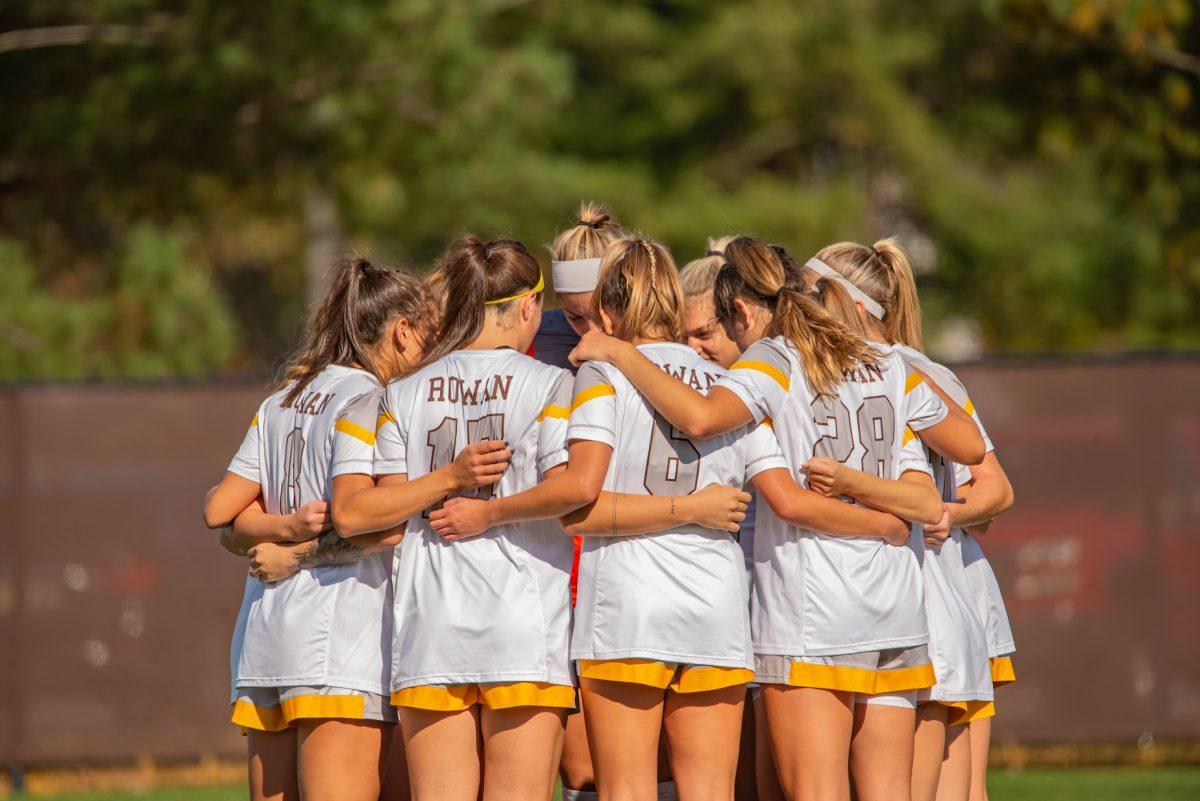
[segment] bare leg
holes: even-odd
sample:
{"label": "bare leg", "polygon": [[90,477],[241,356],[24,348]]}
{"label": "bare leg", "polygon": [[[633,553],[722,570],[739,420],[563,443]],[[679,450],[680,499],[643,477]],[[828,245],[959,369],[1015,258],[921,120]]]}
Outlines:
{"label": "bare leg", "polygon": [[771,744],[780,782],[787,797],[793,801],[848,801],[850,796],[849,775],[849,752],[854,723],[853,697],[850,693],[811,688],[769,684],[762,689]]}
{"label": "bare leg", "polygon": [[753,712],[755,735],[755,769],[758,801],[785,801],[785,796],[779,778],[770,742],[764,701],[761,695],[753,703]]}
{"label": "bare leg", "polygon": [[562,755],[559,768],[559,772],[564,788],[595,791],[595,776],[588,744],[584,711],[581,703],[579,711],[567,717],[564,732]]}
{"label": "bare leg", "polygon": [[912,779],[912,801],[934,801],[938,793],[938,788],[946,742],[948,708],[935,702],[921,704],[918,708],[914,752]]}
{"label": "bare leg", "polygon": [[483,801],[530,801],[536,799],[549,800],[552,794],[561,753],[565,710],[530,706],[495,710],[484,708],[480,712],[484,759],[484,780]]}
{"label": "bare leg", "polygon": [[941,771],[941,779],[937,788],[936,801],[968,801],[970,791],[972,767],[971,762],[971,736],[968,724],[949,728],[947,732],[946,758]]}
{"label": "bare leg", "polygon": [[480,792],[482,765],[478,705],[459,712],[438,712],[405,707],[399,709],[413,797],[416,801],[477,801]]}
{"label": "bare leg", "polygon": [[992,724],[992,718],[983,718],[970,723],[971,768],[970,801],[988,801],[987,787],[986,783]]}
{"label": "bare leg", "polygon": [[856,704],[854,712],[854,732],[850,750],[850,768],[858,801],[911,801],[911,792],[914,740],[916,724],[916,709],[880,705]]}
{"label": "bare leg", "polygon": [[664,721],[672,771],[681,801],[732,801],[746,689],[744,684],[705,692],[687,693],[667,692]]}
{"label": "bare leg", "polygon": [[290,728],[279,732],[248,731],[247,739],[249,792],[250,801],[299,801],[299,792],[297,778],[297,742],[295,730]]}
{"label": "bare leg", "polygon": [[310,801],[376,801],[380,795],[383,745],[383,728],[389,725],[377,721],[302,719],[295,723],[298,748],[298,774],[301,800]]}
{"label": "bare leg", "polygon": [[398,725],[389,727],[391,729],[390,736],[385,737],[385,763],[383,784],[380,796],[380,801],[411,801],[411,790],[402,733]]}
{"label": "bare leg", "polygon": [[582,678],[581,688],[587,713],[587,732],[601,801],[655,801],[657,790],[657,760],[660,734],[663,724],[664,690],[639,684]]}
{"label": "bare leg", "polygon": [[734,786],[734,801],[755,801],[758,797],[756,789],[756,769],[755,730],[756,716],[751,692],[747,689],[742,720],[742,724]]}

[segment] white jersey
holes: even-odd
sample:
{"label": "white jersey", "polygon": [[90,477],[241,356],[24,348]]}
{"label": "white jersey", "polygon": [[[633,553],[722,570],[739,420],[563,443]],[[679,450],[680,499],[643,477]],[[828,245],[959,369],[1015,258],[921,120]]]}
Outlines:
{"label": "white jersey", "polygon": [[[962,554],[971,595],[985,624],[989,658],[1015,653],[1015,641],[997,578],[977,539],[965,531],[957,530],[961,532]],[[983,438],[986,452],[994,452],[994,446],[983,425],[965,387],[949,369],[908,348],[902,348],[906,354],[911,352],[925,361],[929,369],[921,367],[946,392],[970,414],[977,425]],[[970,482],[971,474],[969,466],[955,464],[955,485],[960,487]]]}
{"label": "white jersey", "polygon": [[[766,504],[757,509],[752,609],[755,652],[766,655],[824,656],[912,646],[927,642],[928,634],[924,613],[920,539],[910,538],[909,547],[895,547],[878,538],[837,537],[797,527],[784,521]],[[800,468],[812,456],[821,455],[883,478],[896,479],[906,470],[932,471],[910,433],[939,423],[949,411],[935,393],[894,354],[883,351],[878,365],[863,365],[848,373],[833,395],[821,395],[810,387],[799,354],[784,337],[773,337],[753,344],[718,385],[734,392],[746,405],[757,423],[770,418],[788,464],[798,483],[807,480]]]}
{"label": "white jersey", "polygon": [[[282,581],[269,584],[248,576],[231,651],[233,687],[330,686],[376,693],[386,693],[391,609],[390,554],[371,554],[352,564],[305,569]],[[284,405],[286,389],[269,396],[261,406],[228,470],[260,485],[267,512],[286,515],[312,500],[329,500],[334,476],[349,473],[370,473],[375,416],[382,389],[373,375],[360,369],[331,364],[316,376],[291,405]]]}
{"label": "white jersey", "polygon": [[[530,681],[566,685],[572,684],[568,652],[570,621],[568,580],[573,556],[572,541],[552,519],[497,526],[476,537],[449,543],[432,530],[426,511],[411,517],[397,557],[394,577],[396,634],[393,643],[392,692],[420,685]],[[548,470],[567,461],[566,428],[572,376],[565,370],[544,364],[508,348],[490,350],[458,350],[387,387],[375,453],[375,474],[406,474],[411,481],[446,465],[468,444],[491,439],[506,440],[514,452],[508,468],[498,484],[471,493],[476,497],[507,497],[534,487]]]}
{"label": "white jersey", "polygon": [[[574,659],[642,658],[676,663],[753,669],[747,604],[748,588],[743,552],[730,533],[690,525],[652,534],[623,537],[585,537],[580,560],[576,615],[571,654]],[[650,495],[687,495],[712,483],[742,487],[761,471],[787,466],[768,426],[747,427],[703,441],[686,439],[652,408],[623,375],[610,365],[590,362],[582,366],[576,376],[568,438],[606,443],[613,451],[603,487],[608,492]],[[726,372],[680,343],[652,343],[638,346],[638,350],[655,364],[703,393]]]}
{"label": "white jersey", "polygon": [[[930,632],[929,651],[937,682],[930,692],[933,701],[988,701],[994,698],[988,655],[986,624],[968,579],[963,556],[964,533],[961,528],[952,528],[945,543],[927,550],[923,566],[926,592],[926,614]],[[953,373],[914,349],[903,346],[894,347],[909,366],[924,372],[960,405],[966,402],[966,391]],[[956,465],[927,449],[938,491],[945,502],[953,502],[957,497]],[[921,526],[916,525],[916,534],[921,535]]]}

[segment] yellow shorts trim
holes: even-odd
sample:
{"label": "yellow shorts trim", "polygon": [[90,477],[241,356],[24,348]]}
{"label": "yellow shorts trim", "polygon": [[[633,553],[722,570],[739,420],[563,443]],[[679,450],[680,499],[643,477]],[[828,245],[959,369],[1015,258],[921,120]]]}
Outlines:
{"label": "yellow shorts trim", "polygon": [[990,701],[939,701],[938,703],[950,709],[947,721],[948,726],[966,725],[974,721],[992,717],[996,714],[994,702]]}
{"label": "yellow shorts trim", "polygon": [[286,729],[288,725],[281,707],[259,707],[244,699],[238,699],[233,705],[231,722],[246,729],[269,732],[277,732]]}
{"label": "yellow shorts trim", "polygon": [[533,706],[557,708],[575,708],[575,692],[572,686],[535,682],[480,684],[426,685],[407,688],[392,693],[390,697],[392,705],[433,711],[452,712],[466,710],[478,703],[493,709]]}
{"label": "yellow shorts trim", "polygon": [[788,680],[788,685],[840,691],[870,694],[903,692],[931,687],[936,683],[932,664],[889,670],[877,670],[847,666],[816,664],[796,661],[791,664]]}
{"label": "yellow shorts trim", "polygon": [[579,675],[584,678],[640,684],[665,690],[669,688],[678,693],[705,692],[748,683],[754,680],[754,672],[745,668],[681,665],[641,659],[616,659],[612,660],[579,660]]}
{"label": "yellow shorts trim", "polygon": [[990,666],[993,685],[998,686],[1016,681],[1015,669],[1011,658],[1007,656],[995,657],[990,660]]}
{"label": "yellow shorts trim", "polygon": [[365,698],[360,695],[299,695],[283,700],[281,705],[284,717],[289,724],[298,719],[324,718],[365,719]]}

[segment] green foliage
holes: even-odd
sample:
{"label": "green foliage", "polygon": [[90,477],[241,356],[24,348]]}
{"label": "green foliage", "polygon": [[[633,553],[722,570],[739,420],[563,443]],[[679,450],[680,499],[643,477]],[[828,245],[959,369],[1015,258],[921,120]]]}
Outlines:
{"label": "green foliage", "polygon": [[[751,230],[808,254],[830,241],[898,235],[914,252],[931,329],[968,320],[992,349],[1193,347],[1200,343],[1200,57],[1184,49],[1200,40],[1195,6],[1180,0],[953,0],[940,4],[895,0],[580,2],[317,0],[304,6],[195,0],[64,0],[0,8],[0,32],[85,23],[94,25],[83,42],[0,51],[0,105],[16,123],[0,127],[0,236],[20,249],[3,251],[3,286],[30,296],[28,304],[0,297],[0,364],[3,377],[178,374],[270,364],[296,329],[304,299],[305,196],[316,187],[334,196],[346,244],[379,259],[423,267],[451,235],[466,230],[514,234],[534,247],[549,241],[583,198],[606,200],[623,221],[669,243],[681,263],[703,252],[706,236]],[[20,267],[23,251],[39,268]]]}

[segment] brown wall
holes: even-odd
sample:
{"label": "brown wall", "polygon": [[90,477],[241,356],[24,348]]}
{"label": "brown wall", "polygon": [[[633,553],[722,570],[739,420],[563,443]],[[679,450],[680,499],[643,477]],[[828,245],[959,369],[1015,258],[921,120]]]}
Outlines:
{"label": "brown wall", "polygon": [[[34,763],[241,753],[240,737],[228,722],[228,639],[239,603],[245,566],[224,552],[200,522],[201,495],[222,473],[265,389],[257,384],[212,384],[184,386],[109,385],[0,388],[0,644],[0,760]],[[997,736],[1029,741],[1171,739],[1200,737],[1200,451],[1200,362],[1175,360],[965,367],[961,371],[1017,490],[1018,504],[983,540],[1004,588],[1018,643],[1018,684],[1000,691]]]}

